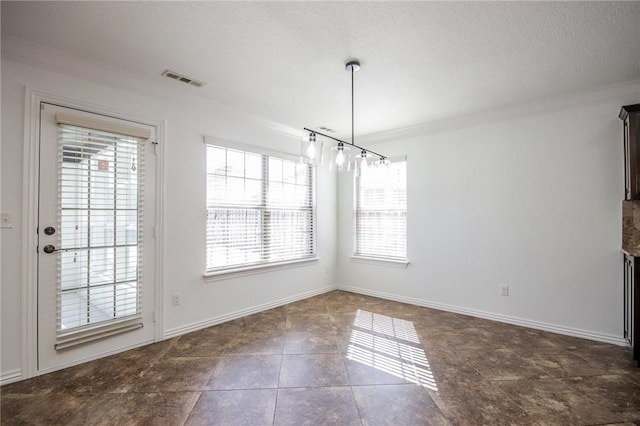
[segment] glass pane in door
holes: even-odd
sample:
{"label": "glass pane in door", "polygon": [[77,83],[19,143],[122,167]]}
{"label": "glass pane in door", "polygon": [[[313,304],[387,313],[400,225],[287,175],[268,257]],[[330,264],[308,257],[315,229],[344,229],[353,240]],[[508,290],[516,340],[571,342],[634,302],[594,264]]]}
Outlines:
{"label": "glass pane in door", "polygon": [[142,139],[113,133],[59,124],[59,205],[60,255],[58,259],[58,334],[67,334],[103,324],[107,324],[140,315],[141,291],[141,262],[142,246],[139,231],[142,227],[142,213],[143,201],[141,192],[144,168]]}

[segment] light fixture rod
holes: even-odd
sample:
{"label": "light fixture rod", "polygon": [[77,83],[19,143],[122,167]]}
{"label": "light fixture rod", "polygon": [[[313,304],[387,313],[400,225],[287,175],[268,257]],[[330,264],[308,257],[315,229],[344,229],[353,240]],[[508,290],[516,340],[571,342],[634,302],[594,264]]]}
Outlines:
{"label": "light fixture rod", "polygon": [[356,68],[354,65],[350,66],[351,74],[351,84],[352,88],[351,95],[351,106],[352,124],[351,128],[352,132],[352,137],[351,139],[352,143],[355,143],[354,128],[354,75]]}
{"label": "light fixture rod", "polygon": [[350,142],[345,141],[334,137],[320,132],[319,131],[310,129],[305,127],[303,130],[314,133],[333,140],[337,142],[338,142],[350,145],[361,150],[364,150],[381,158],[387,158],[387,157],[383,155],[371,150],[367,148],[362,147]]}

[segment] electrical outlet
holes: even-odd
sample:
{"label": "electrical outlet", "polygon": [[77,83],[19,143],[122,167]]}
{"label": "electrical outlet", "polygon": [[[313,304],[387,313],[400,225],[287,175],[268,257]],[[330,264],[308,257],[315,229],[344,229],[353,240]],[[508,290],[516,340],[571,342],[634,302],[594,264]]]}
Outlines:
{"label": "electrical outlet", "polygon": [[178,293],[174,293],[171,298],[172,306],[177,306],[181,304],[181,295]]}
{"label": "electrical outlet", "polygon": [[509,296],[509,286],[507,285],[501,285],[500,288],[500,295],[503,296]]}

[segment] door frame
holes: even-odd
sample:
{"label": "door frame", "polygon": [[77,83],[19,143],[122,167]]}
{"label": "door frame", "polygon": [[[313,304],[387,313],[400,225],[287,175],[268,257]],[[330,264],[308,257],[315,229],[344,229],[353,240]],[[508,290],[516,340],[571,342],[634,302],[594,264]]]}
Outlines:
{"label": "door frame", "polygon": [[[38,264],[37,243],[38,245],[39,178],[40,162],[39,158],[40,144],[40,109],[43,102],[124,120],[137,122],[156,128],[156,154],[155,158],[156,172],[155,192],[156,190],[155,244],[147,247],[153,249],[155,254],[155,299],[148,304],[154,312],[154,342],[162,340],[163,321],[164,255],[163,245],[164,226],[163,222],[164,208],[164,158],[165,124],[164,120],[156,121],[131,113],[35,90],[25,87],[23,174],[22,248],[21,293],[21,380],[50,372],[49,370],[38,370],[37,308]],[[92,359],[82,359],[73,364],[79,364]],[[99,357],[107,356],[112,353],[103,353]]]}

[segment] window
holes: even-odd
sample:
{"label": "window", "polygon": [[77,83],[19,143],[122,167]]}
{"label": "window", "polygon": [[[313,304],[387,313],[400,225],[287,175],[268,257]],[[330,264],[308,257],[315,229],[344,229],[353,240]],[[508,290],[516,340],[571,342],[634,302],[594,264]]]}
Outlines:
{"label": "window", "polygon": [[276,154],[268,152],[259,152],[259,148],[237,148],[218,144],[208,144],[207,149],[207,226],[206,245],[207,273],[315,258],[315,170],[312,165],[300,163],[296,157],[288,158],[286,154]]}
{"label": "window", "polygon": [[59,114],[58,174],[59,184],[58,203],[60,239],[60,253],[57,266],[59,283],[58,287],[57,350],[100,335],[142,326],[141,311],[142,270],[139,266],[142,258],[142,228],[144,161],[144,138],[65,124],[66,117]]}
{"label": "window", "polygon": [[358,178],[356,176],[356,192],[355,225],[356,233],[355,256],[385,259],[394,261],[406,261],[406,215],[407,211],[406,192],[406,160],[390,163],[388,170],[374,168],[370,167],[363,170]]}

